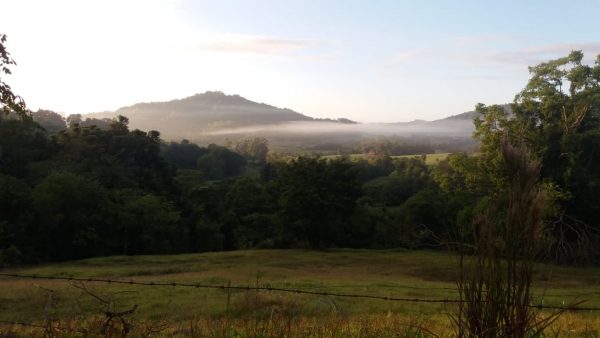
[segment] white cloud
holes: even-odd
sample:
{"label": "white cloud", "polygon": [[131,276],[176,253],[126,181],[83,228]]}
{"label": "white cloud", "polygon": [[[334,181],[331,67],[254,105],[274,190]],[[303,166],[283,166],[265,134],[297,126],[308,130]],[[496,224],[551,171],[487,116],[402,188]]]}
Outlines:
{"label": "white cloud", "polygon": [[496,51],[480,52],[468,54],[462,53],[457,55],[457,58],[468,63],[490,63],[503,64],[521,67],[534,65],[549,60],[565,56],[573,50],[582,50],[585,55],[585,62],[589,62],[595,59],[595,56],[600,53],[600,42],[590,42],[588,43],[565,43],[541,45],[528,48],[504,51]]}
{"label": "white cloud", "polygon": [[324,43],[315,41],[287,39],[263,36],[239,35],[223,35],[210,38],[206,42],[200,43],[200,49],[219,52],[236,53],[245,53],[275,55],[288,55],[310,48],[318,47]]}
{"label": "white cloud", "polygon": [[238,60],[246,58],[256,59],[260,59],[264,61],[298,61],[303,62],[324,61],[333,59],[338,56],[339,44],[327,41],[308,39],[290,39],[281,37],[273,36],[243,35],[239,34],[205,34],[202,36],[193,38],[186,51],[192,54],[205,55],[213,54],[224,57],[237,58]]}
{"label": "white cloud", "polygon": [[398,53],[394,56],[393,55],[392,60],[391,62],[395,64],[402,63],[415,59],[424,52],[421,51],[413,50],[411,51],[405,51]]}
{"label": "white cloud", "polygon": [[482,45],[503,40],[512,40],[516,38],[505,35],[492,34],[490,35],[481,35],[461,36],[453,38],[449,40],[450,45],[460,47],[479,45]]}

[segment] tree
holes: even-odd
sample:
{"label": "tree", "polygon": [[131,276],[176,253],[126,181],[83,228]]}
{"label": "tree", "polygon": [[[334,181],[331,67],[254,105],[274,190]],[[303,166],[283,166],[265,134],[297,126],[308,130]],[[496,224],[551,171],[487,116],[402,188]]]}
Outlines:
{"label": "tree", "polygon": [[11,87],[3,81],[1,74],[11,75],[10,66],[16,65],[15,61],[11,58],[10,53],[6,50],[5,43],[7,38],[5,34],[0,34],[0,110],[4,115],[15,114],[22,119],[24,119],[28,117],[29,112],[23,99],[19,96],[13,93]]}
{"label": "tree", "polygon": [[268,141],[264,138],[254,137],[256,138],[246,139],[237,143],[234,148],[234,150],[245,158],[251,163],[259,165],[265,165],[267,160],[267,155],[269,151],[268,145]]}
{"label": "tree", "polygon": [[265,186],[261,180],[252,177],[242,176],[237,178],[227,185],[227,191],[223,197],[222,210],[223,227],[225,238],[224,249],[239,248],[251,248],[259,246],[268,246],[268,242],[272,244],[275,233],[273,212],[274,214],[274,199],[267,191]]}
{"label": "tree", "polygon": [[13,119],[0,120],[0,172],[22,178],[34,174],[36,168],[31,164],[46,160],[54,154],[55,148],[44,131],[34,122],[29,117],[21,120]]}
{"label": "tree", "polygon": [[103,240],[112,232],[109,226],[111,218],[110,213],[112,209],[107,191],[97,182],[81,176],[69,173],[56,173],[48,176],[35,186],[31,194],[33,210],[35,214],[35,220],[27,227],[28,243],[36,253],[36,256],[51,260],[61,260],[81,258],[110,253],[107,249]]}
{"label": "tree", "polygon": [[161,153],[165,160],[172,165],[173,165],[178,169],[196,169],[197,165],[198,159],[207,152],[207,148],[202,148],[195,144],[191,143],[187,140],[182,140],[181,143],[173,142],[166,144],[162,146]]}
{"label": "tree", "polygon": [[180,220],[180,214],[173,203],[164,198],[151,193],[129,189],[113,191],[113,196],[117,202],[116,210],[117,220],[115,241],[121,244],[117,249],[121,254],[146,254],[185,251],[186,247],[182,245],[176,246],[178,236],[177,225]]}
{"label": "tree", "polygon": [[294,236],[290,240],[296,242],[307,241],[312,248],[325,248],[335,244],[340,237],[339,234],[348,230],[345,226],[354,213],[357,198],[362,194],[361,187],[352,168],[352,164],[346,160],[327,161],[323,159],[301,157],[282,167],[273,183],[278,195],[278,203],[284,224],[284,229],[288,235]]}
{"label": "tree", "polygon": [[25,231],[27,224],[31,222],[31,217],[30,208],[31,204],[30,199],[30,188],[24,181],[11,176],[0,174],[0,267],[11,264],[18,263],[22,257],[19,257],[29,238],[26,236]]}
{"label": "tree", "polygon": [[597,215],[600,211],[597,192],[600,187],[600,157],[597,152],[600,147],[600,54],[593,65],[583,64],[583,52],[574,50],[568,56],[539,64],[529,68],[531,76],[525,88],[516,97],[510,109],[514,112],[512,116],[498,106],[478,106],[478,110],[482,113],[482,117],[477,120],[475,136],[481,141],[482,164],[479,168],[480,172],[494,178],[493,183],[498,187],[505,183],[507,176],[502,170],[501,161],[501,138],[506,137],[512,145],[518,146],[523,143],[531,150],[534,156],[541,159],[541,179],[547,191],[552,219],[557,226],[555,233],[564,242],[581,242],[581,236],[590,227],[600,230]]}
{"label": "tree", "polygon": [[46,131],[51,134],[55,134],[60,131],[65,130],[67,126],[65,120],[63,116],[55,112],[48,110],[40,110],[32,113],[33,121],[40,125]]}
{"label": "tree", "polygon": [[202,171],[208,179],[218,180],[241,174],[242,170],[246,163],[245,159],[240,155],[224,147],[212,144],[207,147],[207,152],[198,159],[197,163],[198,169]]}

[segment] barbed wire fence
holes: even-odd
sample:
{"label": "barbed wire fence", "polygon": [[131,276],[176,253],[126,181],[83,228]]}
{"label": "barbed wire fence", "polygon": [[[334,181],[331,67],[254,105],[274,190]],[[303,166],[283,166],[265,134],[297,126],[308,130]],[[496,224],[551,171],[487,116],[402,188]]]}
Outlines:
{"label": "barbed wire fence", "polygon": [[[4,273],[0,273],[0,277],[24,279],[51,280],[66,281],[88,283],[100,283],[120,285],[127,285],[149,287],[173,287],[203,289],[234,290],[243,291],[257,291],[280,292],[321,296],[379,300],[400,302],[425,303],[455,304],[468,302],[467,300],[443,298],[433,299],[410,297],[398,297],[363,294],[333,292],[279,287],[268,285],[257,285],[253,286],[249,285],[221,285],[196,283],[167,282],[112,279],[104,278],[82,277],[73,277],[42,275],[28,274]],[[600,311],[600,307],[564,306],[559,306],[539,304],[531,304],[527,307],[546,310],[573,311]],[[456,289],[447,287],[426,287],[404,286],[396,286],[400,288],[427,290],[451,290],[456,291]],[[571,295],[560,295],[563,296],[581,296],[581,294],[573,294]]]}

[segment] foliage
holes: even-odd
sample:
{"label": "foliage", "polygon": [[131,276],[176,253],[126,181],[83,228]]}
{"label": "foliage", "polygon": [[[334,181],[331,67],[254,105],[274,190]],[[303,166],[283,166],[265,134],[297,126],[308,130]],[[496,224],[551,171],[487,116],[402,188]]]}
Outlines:
{"label": "foliage", "polygon": [[539,255],[545,242],[546,229],[543,220],[543,213],[547,199],[537,183],[540,164],[532,158],[524,147],[516,148],[505,142],[502,147],[502,163],[507,173],[508,181],[505,187],[507,198],[502,197],[491,202],[491,208],[476,216],[471,229],[464,228],[457,248],[461,253],[459,266],[461,274],[458,285],[461,299],[466,301],[459,304],[458,312],[454,318],[458,337],[524,337],[538,334],[555,318],[556,314],[540,320],[530,305],[533,300],[532,286],[534,261]]}
{"label": "foliage", "polygon": [[171,202],[164,198],[148,192],[126,189],[113,192],[115,202],[119,203],[116,209],[119,221],[116,225],[116,232],[114,236],[116,241],[122,243],[122,254],[136,254],[163,253],[185,251],[185,248],[178,248],[177,224],[180,220],[180,213]]}
{"label": "foliage", "polygon": [[180,142],[181,143],[173,142],[162,145],[161,154],[168,163],[179,169],[197,169],[197,162],[199,158],[207,152],[207,149],[199,147],[198,145],[191,143],[185,139]]}
{"label": "foliage", "polygon": [[266,164],[268,152],[269,152],[268,141],[264,138],[257,138],[246,139],[237,143],[234,148],[235,151],[242,156],[251,163],[258,165],[262,165]]}
{"label": "foliage", "polygon": [[31,114],[33,121],[40,125],[45,130],[50,134],[55,134],[61,131],[66,129],[67,125],[65,120],[62,115],[49,110],[43,110],[39,110]]}
{"label": "foliage", "polygon": [[[489,178],[493,190],[497,190],[506,176],[502,171],[501,160],[501,138],[505,135],[513,145],[524,143],[541,161],[541,179],[550,190],[548,194],[559,198],[553,200],[552,212],[549,216],[556,226],[553,230],[557,240],[567,244],[555,249],[563,250],[563,260],[578,260],[600,256],[593,247],[597,246],[597,236],[593,233],[600,230],[597,214],[600,210],[596,192],[600,185],[600,159],[597,155],[600,143],[600,55],[593,66],[582,64],[583,53],[574,50],[568,56],[542,63],[530,68],[531,77],[525,88],[516,96],[510,112],[499,106],[479,106],[482,117],[476,121],[476,136],[481,142],[481,162],[479,172]],[[591,242],[587,249],[582,251],[572,247],[584,242]],[[583,255],[571,256],[568,252],[588,252]],[[555,252],[558,257],[562,254]]]}
{"label": "foliage", "polygon": [[[102,130],[95,127],[81,127],[77,125],[59,132],[51,138],[32,120],[11,119],[0,122],[0,164],[1,198],[3,205],[0,209],[0,250],[14,248],[25,261],[63,260],[76,258],[119,253],[168,252],[183,250],[174,244],[178,241],[176,225],[179,221],[179,213],[171,201],[178,189],[172,177],[172,173],[159,155],[160,140],[157,132],[128,131],[126,118],[114,121],[109,130]],[[130,243],[132,235],[137,243]]]}
{"label": "foliage", "polygon": [[110,129],[111,124],[113,123],[113,119],[104,118],[100,119],[91,117],[88,117],[84,120],[81,114],[71,114],[65,120],[69,127],[90,127],[94,126],[101,129],[106,130]]}
{"label": "foliage", "polygon": [[207,147],[207,152],[198,158],[197,163],[197,168],[203,172],[208,179],[217,180],[233,176],[240,175],[246,162],[242,156],[236,153],[231,151],[225,147],[212,144]]}
{"label": "foliage", "polygon": [[[3,115],[16,114],[19,118],[24,119],[28,118],[29,112],[23,99],[19,96],[13,93],[11,88],[0,76],[0,119],[2,119]],[[0,75],[10,75],[11,73],[10,66],[17,65],[11,57],[5,46],[7,38],[5,34],[0,34]]]}
{"label": "foliage", "polygon": [[107,221],[112,216],[108,213],[111,209],[107,191],[97,182],[72,173],[56,173],[48,176],[35,186],[31,194],[34,220],[27,228],[28,241],[24,242],[32,246],[26,248],[34,252],[34,257],[45,257],[51,260],[63,260],[78,257],[88,257],[97,254],[105,254],[104,247],[101,243],[101,238],[109,234],[111,230],[107,225]]}
{"label": "foliage", "polygon": [[351,170],[351,163],[345,160],[327,161],[315,158],[300,157],[281,169],[274,183],[279,194],[278,203],[280,212],[286,226],[286,231],[292,238],[307,241],[312,248],[324,248],[336,244],[336,240],[344,230],[344,225],[350,218],[355,208],[355,202],[361,193],[361,188]]}
{"label": "foliage", "polygon": [[428,140],[420,139],[393,139],[381,138],[379,139],[363,140],[356,148],[356,152],[374,155],[385,155],[394,156],[403,155],[426,154],[435,152],[435,147],[430,144]]}

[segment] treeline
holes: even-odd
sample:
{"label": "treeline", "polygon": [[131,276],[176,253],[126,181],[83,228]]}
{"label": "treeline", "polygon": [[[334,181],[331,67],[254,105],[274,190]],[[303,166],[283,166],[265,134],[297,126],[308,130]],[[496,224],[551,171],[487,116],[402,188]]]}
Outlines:
{"label": "treeline", "polygon": [[396,156],[406,155],[434,153],[438,150],[434,144],[431,144],[430,140],[426,139],[400,139],[396,138],[392,139],[388,138],[381,138],[379,139],[374,139],[361,141],[354,149],[355,153]]}
{"label": "treeline", "polygon": [[476,151],[477,147],[477,143],[472,138],[466,137],[457,137],[428,135],[426,136],[393,136],[370,138],[366,138],[358,142],[349,141],[344,143],[330,142],[319,143],[308,148],[313,151],[339,155],[346,154],[357,154],[399,156],[421,154],[463,152],[467,151],[470,152]]}
{"label": "treeline", "polygon": [[340,246],[377,248],[420,245],[428,238],[421,224],[426,224],[433,230],[444,224],[430,212],[431,204],[445,204],[427,197],[436,194],[437,186],[431,177],[430,170],[421,158],[396,160],[383,156],[367,161],[352,161],[345,159],[330,161],[313,157],[300,157],[291,161],[266,162],[268,147],[265,139],[250,139],[228,147],[213,145],[203,147],[184,141],[177,143],[162,142],[157,131],[129,130],[126,117],[113,120],[108,128],[84,127],[72,122],[67,129],[54,133],[45,130],[29,117],[0,119],[0,251],[3,264],[73,259],[100,255],[170,253],[262,247],[301,247],[324,248]]}

